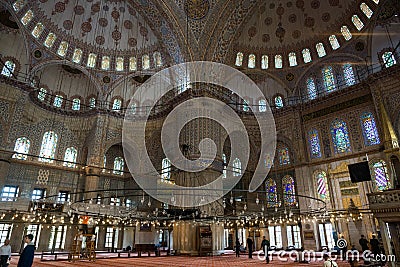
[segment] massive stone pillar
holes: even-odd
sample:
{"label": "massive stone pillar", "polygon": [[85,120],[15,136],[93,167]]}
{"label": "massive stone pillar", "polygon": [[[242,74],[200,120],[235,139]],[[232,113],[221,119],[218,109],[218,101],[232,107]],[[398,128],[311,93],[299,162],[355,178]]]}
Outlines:
{"label": "massive stone pillar", "polygon": [[12,152],[6,151],[1,151],[0,154],[0,186],[1,188],[4,186],[9,170],[10,164],[10,160],[13,154]]}
{"label": "massive stone pillar", "polygon": [[[85,172],[86,176],[85,183],[85,192],[98,190],[99,188],[99,181],[101,168],[91,167],[85,167]],[[85,193],[85,199],[96,199],[97,195],[97,193],[95,192],[91,192],[89,193]]]}

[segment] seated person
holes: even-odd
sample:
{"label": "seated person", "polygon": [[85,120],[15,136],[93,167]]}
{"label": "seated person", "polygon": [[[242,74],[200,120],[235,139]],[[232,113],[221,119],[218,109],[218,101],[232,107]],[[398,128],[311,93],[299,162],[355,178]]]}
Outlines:
{"label": "seated person", "polygon": [[240,248],[240,252],[245,252],[246,250],[246,249],[243,245],[243,243],[241,243]]}

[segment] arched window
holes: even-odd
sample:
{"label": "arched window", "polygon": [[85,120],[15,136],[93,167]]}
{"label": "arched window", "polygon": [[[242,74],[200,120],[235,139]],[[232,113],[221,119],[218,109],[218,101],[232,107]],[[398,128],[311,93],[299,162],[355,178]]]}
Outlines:
{"label": "arched window", "polygon": [[375,184],[376,189],[380,191],[386,190],[390,188],[391,187],[389,178],[387,170],[386,163],[382,160],[380,160],[372,164],[373,169],[373,173]]}
{"label": "arched window", "polygon": [[7,60],[4,64],[4,66],[3,66],[1,74],[8,77],[12,77],[11,76],[14,72],[16,64],[12,61],[11,60]]}
{"label": "arched window", "polygon": [[267,194],[266,192],[267,203],[266,203],[268,208],[274,207],[278,207],[279,205],[278,201],[277,188],[276,182],[272,179],[270,178],[265,182],[266,190]]}
{"label": "arched window", "polygon": [[21,23],[25,26],[31,21],[34,15],[33,11],[32,10],[28,10],[21,19]]}
{"label": "arched window", "polygon": [[336,119],[332,122],[331,127],[331,134],[334,147],[335,153],[339,153],[350,152],[351,150],[349,137],[346,123],[342,120],[340,119]]}
{"label": "arched window", "polygon": [[58,140],[58,135],[53,131],[49,131],[44,133],[41,146],[39,157],[39,161],[52,163],[55,156],[55,153]]}
{"label": "arched window", "polygon": [[272,168],[274,161],[273,163],[274,159],[274,156],[276,155],[271,155],[269,152],[266,156],[265,163],[265,167],[268,169]]}
{"label": "arched window", "polygon": [[63,96],[61,95],[56,95],[53,102],[53,106],[59,108],[63,107],[62,106],[63,100]]}
{"label": "arched window", "polygon": [[256,56],[254,54],[250,54],[248,60],[248,68],[255,68],[256,62]]}
{"label": "arched window", "polygon": [[118,111],[122,110],[121,109],[122,102],[121,99],[115,98],[117,99],[114,99],[113,103],[112,110]]}
{"label": "arched window", "polygon": [[150,60],[149,55],[146,54],[142,56],[142,69],[145,70],[151,69],[150,68]]}
{"label": "arched window", "polygon": [[72,58],[72,61],[75,63],[80,63],[80,62],[82,58],[82,53],[83,53],[81,49],[79,48],[75,48]]}
{"label": "arched window", "polygon": [[324,82],[324,86],[327,92],[331,92],[335,90],[336,89],[335,78],[334,80],[333,70],[331,66],[326,66],[328,67],[323,68],[322,73]]}
{"label": "arched window", "polygon": [[73,147],[70,147],[66,149],[64,157],[64,161],[63,166],[69,167],[71,168],[75,168],[76,166],[77,150],[77,149]]}
{"label": "arched window", "polygon": [[322,155],[321,150],[319,135],[318,131],[315,129],[314,129],[310,131],[308,135],[308,138],[310,149],[311,158],[321,158]]}
{"label": "arched window", "polygon": [[129,109],[130,114],[136,114],[137,110],[137,106],[136,102],[133,101],[130,105],[130,111]]}
{"label": "arched window", "polygon": [[162,165],[161,178],[162,181],[169,180],[170,180],[171,170],[171,163],[169,159],[168,158],[164,158],[162,161]]}
{"label": "arched window", "polygon": [[360,8],[364,14],[365,14],[368,19],[370,19],[372,17],[373,13],[373,12],[367,4],[363,2],[363,3],[360,4]]}
{"label": "arched window", "polygon": [[46,89],[42,87],[42,88],[39,89],[38,98],[40,101],[44,101],[46,97],[47,91]]}
{"label": "arched window", "polygon": [[308,63],[312,61],[310,50],[308,48],[304,48],[302,51],[303,59],[304,63]]}
{"label": "arched window", "polygon": [[307,79],[307,88],[308,98],[311,100],[315,99],[317,96],[317,91],[314,79],[311,77]]}
{"label": "arched window", "polygon": [[54,44],[56,39],[57,39],[57,37],[54,33],[50,32],[47,36],[45,40],[44,44],[47,48],[51,48]]}
{"label": "arched window", "polygon": [[236,177],[241,175],[242,174],[241,163],[240,159],[236,158],[233,161],[233,176],[237,176]]}
{"label": "arched window", "polygon": [[388,51],[382,54],[382,58],[384,63],[387,68],[392,66],[396,64],[397,63],[395,58],[392,52]]}
{"label": "arched window", "polygon": [[37,38],[41,35],[44,30],[44,26],[43,24],[39,22],[40,23],[37,23],[31,33],[33,37]]}
{"label": "arched window", "polygon": [[352,17],[352,21],[354,25],[357,29],[359,32],[364,26],[364,24],[358,16],[359,15],[353,15]]}
{"label": "arched window", "polygon": [[102,57],[101,68],[103,70],[109,70],[110,68],[110,57],[108,56],[104,56]]}
{"label": "arched window", "polygon": [[366,112],[361,115],[361,122],[363,131],[364,141],[366,146],[376,145],[380,143],[380,141],[378,132],[373,115],[371,112]]}
{"label": "arched window", "polygon": [[328,184],[327,176],[325,172],[324,171],[320,171],[316,173],[315,172],[315,177],[317,189],[317,194],[319,198],[325,201],[329,199],[329,195]]}
{"label": "arched window", "polygon": [[352,65],[348,63],[347,63],[343,65],[343,72],[345,81],[347,86],[351,86],[355,84],[356,83],[354,74]]}
{"label": "arched window", "polygon": [[124,69],[124,58],[122,57],[117,57],[116,60],[116,71],[123,71]]}
{"label": "arched window", "polygon": [[279,165],[284,166],[282,165],[287,165],[291,163],[290,160],[289,150],[288,147],[282,147],[277,149],[278,155]]}
{"label": "arched window", "polygon": [[267,110],[267,103],[265,99],[262,99],[258,101],[258,104],[259,112],[266,112]]}
{"label": "arched window", "polygon": [[114,163],[113,174],[119,175],[123,175],[124,165],[124,159],[121,157],[117,157],[114,159]]}
{"label": "arched window", "polygon": [[295,185],[293,177],[292,178],[289,174],[282,179],[283,193],[283,197],[285,205],[286,206],[291,206],[296,205],[296,198],[295,193],[296,195],[295,189]]}
{"label": "arched window", "polygon": [[297,66],[297,62],[296,53],[294,52],[290,52],[289,55],[289,65],[292,66],[290,67]]}
{"label": "arched window", "polygon": [[89,99],[89,106],[91,109],[95,107],[96,105],[96,98],[92,97]]}
{"label": "arched window", "polygon": [[268,69],[269,66],[268,61],[268,57],[267,55],[263,55],[262,57],[261,64],[261,68],[264,69]]}
{"label": "arched window", "polygon": [[274,97],[275,107],[278,108],[282,108],[284,105],[282,96],[278,95]]}
{"label": "arched window", "polygon": [[340,45],[335,35],[331,35],[329,38],[329,41],[333,50],[338,50],[336,49],[340,48]]}
{"label": "arched window", "polygon": [[346,27],[345,25],[341,27],[341,32],[346,41],[349,41],[352,37],[352,35],[350,31],[347,26]]}
{"label": "arched window", "polygon": [[317,53],[319,57],[323,57],[327,54],[326,53],[323,43],[317,43],[316,46]]}
{"label": "arched window", "polygon": [[222,156],[223,166],[223,174],[222,178],[226,178],[227,173],[227,169],[226,171],[227,167],[226,168],[227,164],[227,159],[225,154],[223,152]]}
{"label": "arched window", "polygon": [[275,68],[279,69],[283,67],[283,62],[282,55],[275,55]]}
{"label": "arched window", "polygon": [[243,111],[248,112],[250,110],[248,102],[248,101],[249,100],[243,99],[243,106],[242,107]]}
{"label": "arched window", "polygon": [[25,0],[18,0],[13,3],[13,8],[16,13],[18,13],[25,5]]}
{"label": "arched window", "polygon": [[97,55],[93,53],[90,53],[87,60],[87,67],[94,68],[96,63]]}
{"label": "arched window", "polygon": [[29,153],[30,145],[30,140],[25,137],[21,137],[16,140],[14,148],[14,151],[18,153],[14,154],[13,154],[12,158],[18,158],[16,159],[26,160],[27,158],[27,154]]}
{"label": "arched window", "polygon": [[159,52],[154,52],[153,57],[154,61],[154,65],[157,67],[162,67],[163,64],[162,61],[161,53]]}
{"label": "arched window", "polygon": [[132,71],[136,71],[137,69],[137,64],[136,57],[130,57],[129,60],[129,70]]}
{"label": "arched window", "polygon": [[81,102],[79,98],[74,98],[76,99],[73,99],[72,105],[72,109],[76,111],[80,110],[80,102]]}
{"label": "arched window", "polygon": [[236,58],[235,65],[240,67],[241,65],[242,67],[243,61],[243,54],[242,52],[238,52]]}
{"label": "arched window", "polygon": [[69,44],[67,43],[69,42],[63,41],[62,41],[59,46],[57,52],[58,55],[62,57],[64,57],[65,56],[68,49]]}

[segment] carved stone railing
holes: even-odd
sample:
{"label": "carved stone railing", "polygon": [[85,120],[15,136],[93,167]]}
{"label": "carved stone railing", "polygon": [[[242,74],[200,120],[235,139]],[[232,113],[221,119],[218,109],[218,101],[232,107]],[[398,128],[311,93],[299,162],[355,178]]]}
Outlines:
{"label": "carved stone railing", "polygon": [[368,194],[367,196],[369,200],[370,208],[374,213],[382,213],[399,212],[400,210],[400,189],[393,189],[395,190],[390,190],[382,192],[377,192]]}

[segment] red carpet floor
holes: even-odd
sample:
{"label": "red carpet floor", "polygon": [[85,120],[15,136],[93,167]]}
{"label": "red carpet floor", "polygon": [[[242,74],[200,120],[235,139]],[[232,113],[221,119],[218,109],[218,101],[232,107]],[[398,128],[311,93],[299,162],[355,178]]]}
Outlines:
{"label": "red carpet floor", "polygon": [[[274,260],[267,265],[264,261],[261,261],[256,258],[250,259],[244,256],[237,258],[233,255],[229,255],[227,256],[203,257],[167,256],[169,257],[152,257],[130,258],[99,259],[95,262],[81,261],[70,262],[66,261],[40,261],[40,258],[35,258],[33,267],[48,267],[71,266],[96,266],[109,267],[113,266],[118,267],[135,267],[137,266],[152,267],[156,266],[161,267],[177,266],[182,267],[231,267],[240,266],[244,267],[251,266],[277,266],[281,267],[286,266],[300,266],[319,267],[323,266],[323,261],[311,262],[308,264],[301,264],[291,261],[285,262],[281,262],[277,260]],[[12,261],[9,267],[17,267],[18,257],[13,257]],[[349,267],[350,265],[346,262],[338,262],[339,267]]]}

